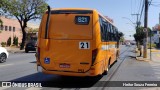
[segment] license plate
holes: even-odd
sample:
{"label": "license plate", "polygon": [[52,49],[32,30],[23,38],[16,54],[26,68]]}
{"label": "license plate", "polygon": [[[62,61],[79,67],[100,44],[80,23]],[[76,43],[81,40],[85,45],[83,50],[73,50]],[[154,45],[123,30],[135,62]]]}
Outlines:
{"label": "license plate", "polygon": [[59,67],[62,68],[70,68],[70,64],[60,64]]}

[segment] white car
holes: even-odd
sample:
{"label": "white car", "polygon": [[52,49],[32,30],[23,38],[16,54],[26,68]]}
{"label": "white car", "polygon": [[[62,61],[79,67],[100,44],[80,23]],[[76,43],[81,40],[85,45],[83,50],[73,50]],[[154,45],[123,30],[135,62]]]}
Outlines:
{"label": "white car", "polygon": [[5,48],[1,47],[0,48],[0,63],[6,62],[7,57],[8,59],[9,54]]}

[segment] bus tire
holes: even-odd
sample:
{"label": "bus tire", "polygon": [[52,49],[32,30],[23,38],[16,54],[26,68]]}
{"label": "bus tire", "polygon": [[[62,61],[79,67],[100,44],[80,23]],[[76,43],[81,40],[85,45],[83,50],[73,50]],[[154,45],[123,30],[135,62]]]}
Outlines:
{"label": "bus tire", "polygon": [[108,65],[108,72],[111,67],[110,63],[111,59],[110,57]]}
{"label": "bus tire", "polygon": [[104,70],[103,75],[107,75],[108,74],[108,70]]}
{"label": "bus tire", "polygon": [[107,75],[110,68],[110,60],[112,59],[109,59],[108,66],[106,70],[104,70],[103,75]]}

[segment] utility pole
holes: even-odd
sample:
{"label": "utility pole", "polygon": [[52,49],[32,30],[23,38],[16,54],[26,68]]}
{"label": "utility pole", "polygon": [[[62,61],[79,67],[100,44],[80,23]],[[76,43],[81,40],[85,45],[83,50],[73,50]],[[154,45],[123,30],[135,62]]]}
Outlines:
{"label": "utility pole", "polygon": [[145,0],[145,8],[144,21],[144,28],[145,36],[143,42],[144,47],[143,50],[143,58],[147,58],[147,47],[148,39],[147,41],[148,33],[148,29],[147,31],[148,23],[148,0]]}
{"label": "utility pole", "polygon": [[141,14],[130,14],[132,15],[136,15],[137,17],[137,18],[136,25],[137,23],[136,30],[136,34],[137,32],[137,28],[139,27],[140,23],[138,20],[139,19],[138,16]]}

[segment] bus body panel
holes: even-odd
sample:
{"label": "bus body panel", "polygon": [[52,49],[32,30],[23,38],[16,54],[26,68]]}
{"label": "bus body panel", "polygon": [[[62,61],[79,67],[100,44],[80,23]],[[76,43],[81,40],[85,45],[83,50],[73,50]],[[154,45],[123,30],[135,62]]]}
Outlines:
{"label": "bus body panel", "polygon": [[[93,21],[92,18],[92,14],[70,14],[66,13],[68,14],[51,14],[49,26],[49,34],[48,39],[48,43],[46,46],[46,41],[47,40],[43,39],[45,34],[45,26],[43,23],[42,27],[40,40],[41,44],[39,45],[42,52],[40,52],[40,58],[41,66],[45,69],[49,71],[58,71],[77,72],[85,72],[89,70],[91,66],[92,62],[92,40],[93,34],[92,25]],[[90,18],[89,24],[87,25],[80,25],[75,23],[75,17],[77,16],[89,16]],[[88,45],[86,49],[81,48],[83,43]],[[43,19],[46,20],[47,16],[45,15]],[[48,62],[45,62],[45,60],[48,60]]]}
{"label": "bus body panel", "polygon": [[[92,41],[86,40],[55,40],[50,39],[49,42],[49,48],[47,51],[45,48],[41,48],[42,52],[41,53],[40,61],[42,66],[47,70],[65,71],[78,72],[84,72],[90,69],[92,57],[92,51],[91,49]],[[79,42],[89,42],[90,44],[90,49],[79,49]],[[65,64],[63,65],[67,64],[66,65],[68,64],[70,66],[65,68],[65,65],[64,68],[59,66]],[[46,62],[45,64],[45,58],[51,59],[50,60],[49,64]]]}
{"label": "bus body panel", "polygon": [[[38,66],[42,66],[43,70],[44,73],[51,74],[55,74],[69,76],[95,76],[101,74],[105,71],[107,70],[109,64],[112,65],[116,58],[117,49],[116,48],[116,41],[112,41],[102,42],[101,37],[101,31],[99,19],[99,13],[95,10],[94,9],[92,14],[51,14],[50,20],[49,31],[49,35],[47,39],[43,39],[45,38],[45,27],[47,18],[47,14],[44,14],[44,15],[41,22],[40,28],[40,32],[38,38],[39,38],[38,43],[38,47],[40,48],[39,59],[37,57],[37,64]],[[88,25],[79,25],[75,24],[75,16],[88,16],[90,17],[90,21]],[[80,42],[89,42],[89,49],[80,49]],[[96,49],[96,57],[94,61],[93,59],[93,51],[95,51]],[[71,65],[68,67],[61,67],[59,66],[64,64],[65,65]],[[49,59],[49,63],[44,61]],[[73,9],[76,10],[78,9]]]}

